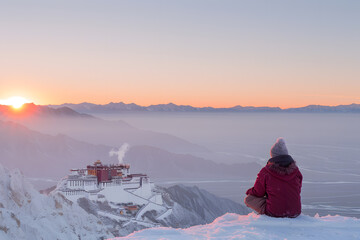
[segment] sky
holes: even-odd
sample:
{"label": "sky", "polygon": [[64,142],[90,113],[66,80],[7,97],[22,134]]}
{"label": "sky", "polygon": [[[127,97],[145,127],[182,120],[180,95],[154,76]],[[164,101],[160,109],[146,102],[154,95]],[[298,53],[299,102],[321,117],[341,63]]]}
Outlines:
{"label": "sky", "polygon": [[0,0],[0,100],[15,96],[22,96],[38,104],[52,104],[90,102],[100,104],[115,102],[135,103],[142,105],[172,103],[197,106],[230,107],[237,105],[248,106],[263,106],[298,107],[310,104],[332,105],[360,103],[360,1],[306,0],[283,1],[225,0],[199,0],[125,1],[115,0],[99,1],[90,0],[34,1]]}

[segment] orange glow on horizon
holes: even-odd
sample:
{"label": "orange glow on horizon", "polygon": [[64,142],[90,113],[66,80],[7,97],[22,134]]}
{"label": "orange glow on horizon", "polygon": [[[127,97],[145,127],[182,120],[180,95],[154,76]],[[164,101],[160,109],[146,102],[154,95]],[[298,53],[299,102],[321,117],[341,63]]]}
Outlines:
{"label": "orange glow on horizon", "polygon": [[20,110],[25,103],[29,103],[32,102],[22,97],[18,96],[14,96],[14,97],[9,98],[5,100],[0,100],[0,104],[2,105],[6,105],[10,106],[14,109],[16,110]]}
{"label": "orange glow on horizon", "polygon": [[249,107],[269,107],[274,108],[278,107],[282,109],[292,108],[296,108],[305,107],[309,105],[337,106],[340,105],[360,104],[360,101],[334,102],[323,102],[307,101],[302,103],[300,102],[287,102],[287,104],[277,104],[277,102],[268,102],[268,104],[264,103],[256,102],[245,102],[233,103],[224,101],[220,101],[216,102],[217,101],[207,102],[203,101],[199,102],[193,101],[140,101],[115,100],[103,101],[91,101],[81,100],[79,101],[66,101],[60,102],[60,101],[49,103],[43,103],[38,105],[59,105],[67,103],[78,104],[85,103],[90,103],[100,105],[105,105],[111,103],[119,103],[121,102],[125,104],[135,104],[140,106],[147,107],[153,105],[165,105],[171,103],[177,105],[191,106],[197,108],[211,107],[216,108],[231,108],[236,106]]}
{"label": "orange glow on horizon", "polygon": [[[347,105],[354,103],[360,103],[360,99],[352,98],[352,100],[339,97],[340,96],[314,96],[310,95],[294,96],[275,96],[271,98],[264,97],[254,98],[254,96],[249,96],[229,95],[225,97],[220,94],[215,94],[210,97],[206,94],[199,94],[198,98],[191,94],[187,94],[187,96],[152,96],[148,95],[142,96],[137,96],[125,94],[120,98],[108,95],[108,96],[99,95],[91,97],[87,91],[81,96],[57,96],[55,95],[51,96],[40,92],[36,93],[37,97],[36,105],[60,105],[66,103],[80,104],[86,102],[101,105],[105,105],[111,102],[116,103],[122,102],[126,104],[134,103],[135,104],[146,107],[152,105],[167,104],[172,103],[176,105],[188,105],[197,108],[209,107],[220,108],[229,108],[237,106],[248,107],[279,107],[283,109],[304,107],[310,105],[324,105],[328,106]],[[22,111],[24,107],[22,104],[34,102],[21,97],[12,97],[5,100],[0,100],[0,105],[6,105],[11,106],[14,111],[18,112]]]}

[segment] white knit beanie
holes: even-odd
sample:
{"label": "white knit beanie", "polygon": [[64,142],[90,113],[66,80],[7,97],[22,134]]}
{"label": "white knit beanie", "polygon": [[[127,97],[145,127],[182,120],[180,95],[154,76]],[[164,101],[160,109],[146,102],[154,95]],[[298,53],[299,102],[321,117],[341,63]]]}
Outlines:
{"label": "white knit beanie", "polygon": [[281,138],[278,138],[276,142],[272,147],[270,151],[270,154],[272,158],[280,155],[288,155],[288,152],[284,139],[280,137]]}

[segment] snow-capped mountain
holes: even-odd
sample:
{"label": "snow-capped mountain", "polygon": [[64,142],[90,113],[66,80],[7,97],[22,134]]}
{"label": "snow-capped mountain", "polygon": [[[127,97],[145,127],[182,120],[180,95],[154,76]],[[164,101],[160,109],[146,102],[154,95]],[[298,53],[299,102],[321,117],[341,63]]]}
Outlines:
{"label": "snow-capped mountain", "polygon": [[82,113],[108,113],[131,112],[267,112],[271,111],[274,112],[281,111],[281,109],[277,107],[250,107],[236,106],[229,108],[200,107],[195,107],[188,105],[177,105],[173,103],[152,105],[148,106],[142,106],[132,103],[128,104],[122,103],[124,102],[114,103],[112,102],[108,104],[101,105],[90,103],[86,103],[77,104],[67,103],[59,105],[49,105],[49,107],[55,108],[59,108],[68,107]]}
{"label": "snow-capped mountain", "polygon": [[296,108],[292,108],[286,109],[283,111],[288,112],[295,112],[314,113],[360,113],[360,104],[352,104],[348,105],[329,106],[317,105],[311,105],[304,107]]}
{"label": "snow-capped mountain", "polygon": [[38,117],[65,117],[88,118],[95,118],[92,116],[87,114],[81,113],[79,113],[72,109],[68,107],[50,108],[52,107],[35,105],[34,103],[27,103],[22,106],[21,111],[17,110],[15,110],[10,106],[4,105],[0,105],[0,115],[2,115],[5,117],[14,118],[23,117],[27,117],[31,115],[35,115]]}
{"label": "snow-capped mountain", "polygon": [[36,191],[32,186],[23,176],[19,170],[15,170],[9,171],[0,164],[0,239],[4,240],[25,239],[23,240],[44,239],[92,239],[94,240],[106,238],[113,236],[108,230],[101,220],[90,214],[89,214],[76,204],[74,204],[58,194],[50,196],[43,195]]}
{"label": "snow-capped mountain", "polygon": [[265,107],[242,106],[238,105],[233,107],[225,108],[203,107],[195,107],[188,105],[177,105],[172,103],[166,104],[161,104],[146,106],[141,106],[134,103],[127,104],[122,102],[116,103],[111,102],[111,103],[102,105],[90,103],[83,103],[77,104],[67,103],[59,105],[48,105],[54,108],[68,107],[82,113],[110,113],[133,112],[305,112],[309,113],[314,112],[320,113],[325,112],[332,112],[347,113],[345,112],[360,113],[360,104],[356,104],[333,106],[311,105],[303,107],[282,109],[278,107]]}

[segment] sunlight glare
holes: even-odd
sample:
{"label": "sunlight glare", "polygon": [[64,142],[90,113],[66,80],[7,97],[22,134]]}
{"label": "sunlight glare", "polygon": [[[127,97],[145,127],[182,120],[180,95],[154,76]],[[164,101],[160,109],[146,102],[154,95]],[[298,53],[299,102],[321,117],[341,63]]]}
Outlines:
{"label": "sunlight glare", "polygon": [[13,96],[15,97],[12,97],[8,99],[4,100],[0,100],[0,104],[3,105],[7,105],[11,106],[15,109],[18,109],[22,107],[24,103],[28,103],[32,102],[22,97],[17,96]]}

